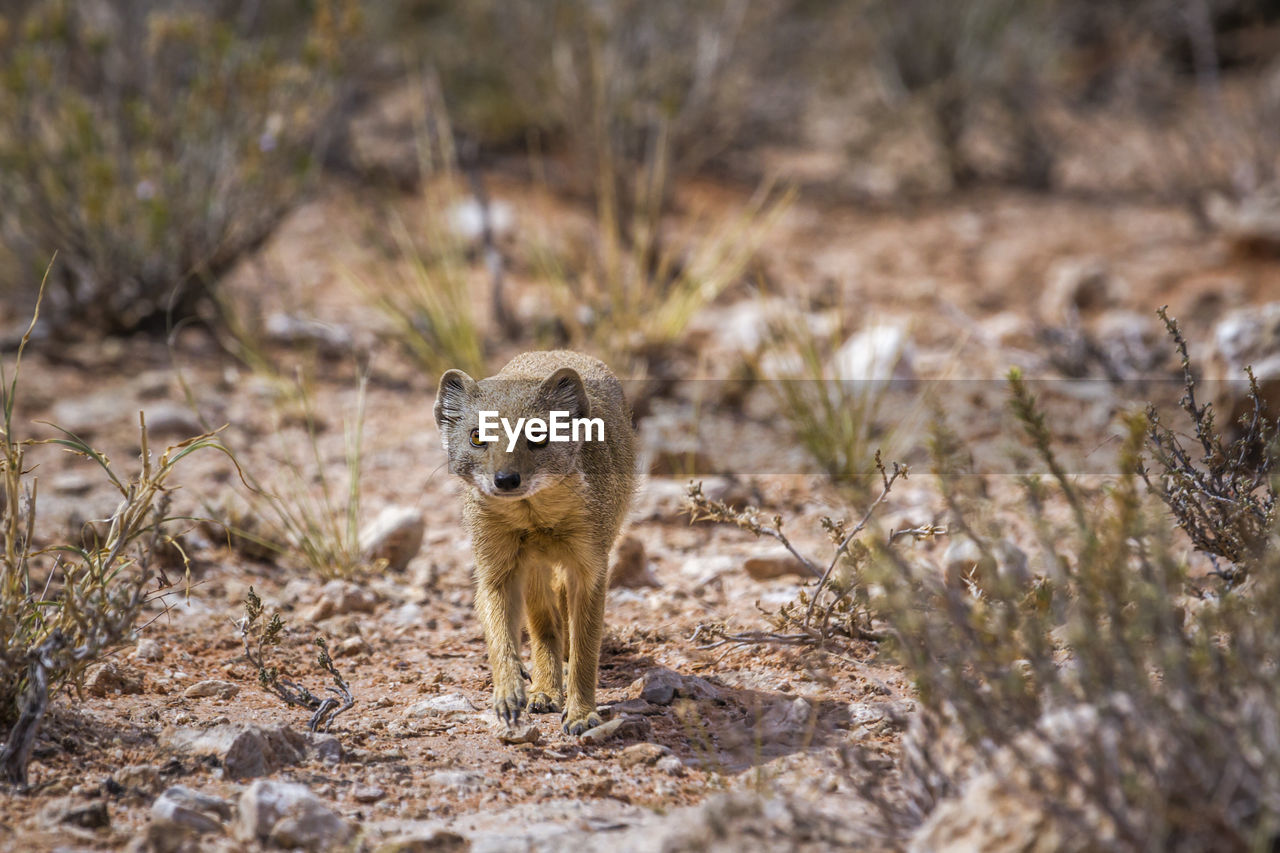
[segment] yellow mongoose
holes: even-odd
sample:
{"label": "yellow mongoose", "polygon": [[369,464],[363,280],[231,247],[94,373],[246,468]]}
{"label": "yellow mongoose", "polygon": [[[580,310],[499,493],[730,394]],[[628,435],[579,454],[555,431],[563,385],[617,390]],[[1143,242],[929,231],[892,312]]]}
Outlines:
{"label": "yellow mongoose", "polygon": [[[465,524],[473,540],[477,586],[475,607],[484,630],[493,682],[493,705],[498,718],[513,726],[524,710],[541,714],[562,710],[563,731],[576,735],[601,723],[594,707],[610,551],[628,510],[635,487],[635,441],[630,412],[619,381],[603,362],[576,352],[554,351],[519,354],[494,376],[478,381],[459,370],[449,370],[440,380],[434,411],[451,471],[468,483],[463,505]],[[522,614],[531,639],[533,675],[527,676],[519,657]],[[562,663],[567,655],[570,678],[565,691]],[[532,680],[527,695],[523,678]]]}

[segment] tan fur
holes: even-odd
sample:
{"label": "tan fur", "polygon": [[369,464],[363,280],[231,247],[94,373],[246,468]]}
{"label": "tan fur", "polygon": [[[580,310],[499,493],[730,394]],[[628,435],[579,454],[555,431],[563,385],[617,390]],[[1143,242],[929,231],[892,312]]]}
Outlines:
{"label": "tan fur", "polygon": [[[594,706],[610,551],[628,510],[635,485],[635,441],[630,412],[617,379],[603,362],[577,352],[528,352],[513,359],[495,376],[476,382],[458,370],[443,375],[434,410],[453,472],[469,484],[463,500],[464,521],[474,543],[477,613],[484,630],[493,680],[495,713],[510,725],[524,712],[543,713],[561,710],[564,730],[575,735],[601,723]],[[523,438],[512,452],[506,452],[506,440],[477,449],[468,442],[481,409],[496,410],[504,417],[545,416],[550,408],[577,404],[604,421],[604,442],[552,443],[543,448],[528,447]],[[494,493],[493,479],[499,472],[518,472],[530,491],[512,497]],[[527,677],[520,660],[520,626],[528,627],[532,654],[531,674]],[[562,662],[567,655],[569,676],[566,690]],[[527,694],[523,678],[532,680]]]}

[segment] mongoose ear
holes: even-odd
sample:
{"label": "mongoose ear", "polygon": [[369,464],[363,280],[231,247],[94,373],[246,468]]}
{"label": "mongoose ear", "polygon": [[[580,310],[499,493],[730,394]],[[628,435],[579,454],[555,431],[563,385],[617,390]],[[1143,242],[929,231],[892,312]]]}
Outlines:
{"label": "mongoose ear", "polygon": [[590,417],[590,404],[583,381],[577,371],[569,367],[564,367],[557,370],[542,383],[539,389],[539,397],[547,403],[549,411],[568,411],[571,418]]}
{"label": "mongoose ear", "polygon": [[477,386],[475,381],[466,373],[457,369],[450,369],[441,376],[434,407],[434,416],[441,433],[445,432],[446,426],[462,418]]}

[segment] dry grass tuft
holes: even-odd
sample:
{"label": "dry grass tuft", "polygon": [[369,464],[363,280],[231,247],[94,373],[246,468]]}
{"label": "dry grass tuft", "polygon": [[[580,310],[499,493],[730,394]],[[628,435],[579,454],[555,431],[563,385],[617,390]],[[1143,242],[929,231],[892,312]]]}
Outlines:
{"label": "dry grass tuft", "polygon": [[77,684],[87,666],[131,639],[143,605],[174,585],[162,572],[153,571],[149,551],[167,539],[162,528],[169,521],[167,484],[178,463],[201,449],[226,450],[212,434],[200,435],[167,449],[155,460],[152,456],[144,419],[141,423],[141,466],[135,478],[122,481],[103,454],[67,431],[49,442],[96,463],[122,498],[109,520],[106,535],[81,544],[64,543],[33,550],[37,518],[37,484],[24,461],[25,450],[34,441],[16,436],[14,414],[22,355],[39,313],[19,346],[11,377],[0,367],[0,397],[3,403],[3,428],[0,432],[0,474],[4,475],[0,517],[0,722],[8,726],[8,736],[0,758],[0,781],[24,786],[32,747],[52,695],[67,684]]}

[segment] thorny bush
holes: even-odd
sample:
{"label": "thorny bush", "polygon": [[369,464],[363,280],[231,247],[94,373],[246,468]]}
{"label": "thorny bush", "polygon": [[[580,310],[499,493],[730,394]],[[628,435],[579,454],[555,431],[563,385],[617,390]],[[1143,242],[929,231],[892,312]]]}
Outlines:
{"label": "thorny bush", "polygon": [[[1143,449],[1151,446],[1158,462],[1168,459],[1168,433],[1146,414],[1128,415],[1118,476],[1092,485],[1067,475],[1054,453],[1058,441],[1019,374],[1010,375],[1012,413],[1048,476],[1027,473],[1020,482],[1041,552],[1034,576],[982,576],[957,589],[944,585],[901,548],[876,548],[865,576],[884,590],[870,603],[889,625],[891,648],[914,680],[923,710],[917,735],[909,737],[896,787],[863,791],[878,801],[889,824],[899,833],[911,832],[945,801],[962,793],[978,774],[1021,805],[1044,816],[1040,831],[1078,849],[1219,851],[1272,849],[1280,836],[1280,702],[1280,635],[1274,626],[1280,595],[1274,524],[1251,539],[1252,584],[1229,594],[1231,578],[1196,578],[1169,519],[1142,489]],[[951,478],[951,523],[972,532],[988,528],[978,476]],[[937,440],[932,448],[939,473],[972,469],[962,443]],[[1221,535],[1231,517],[1196,517]],[[1190,472],[1157,470],[1177,483]],[[1212,448],[1221,440],[1205,433]]]}
{"label": "thorny bush", "polygon": [[69,432],[49,441],[96,463],[122,498],[108,521],[107,533],[80,544],[64,543],[36,549],[37,488],[23,457],[32,440],[18,438],[14,426],[14,408],[22,354],[31,329],[19,348],[11,376],[0,366],[0,401],[3,405],[3,428],[0,432],[0,613],[0,723],[7,735],[0,757],[0,782],[25,784],[32,747],[52,695],[66,685],[77,685],[87,666],[133,638],[136,622],[147,602],[173,585],[170,579],[153,568],[150,551],[173,540],[165,531],[168,507],[167,481],[180,461],[200,449],[223,447],[212,435],[199,436],[167,449],[153,460],[144,420],[141,425],[141,466],[133,480],[120,480],[105,456]]}
{"label": "thorny bush", "polygon": [[306,687],[284,676],[277,664],[269,663],[267,649],[279,647],[286,625],[277,610],[269,618],[264,620],[265,606],[251,586],[245,599],[245,616],[240,620],[239,625],[246,657],[257,672],[259,682],[263,689],[278,697],[288,705],[302,707],[313,712],[308,724],[309,731],[327,730],[337,716],[351,708],[355,702],[348,684],[334,665],[325,638],[317,637],[314,642],[318,649],[317,665],[331,677],[333,684],[325,689],[333,695],[323,698],[313,693]]}
{"label": "thorny bush", "polygon": [[[1196,547],[1213,558],[1217,571],[1230,583],[1242,582],[1253,565],[1267,558],[1266,548],[1277,517],[1277,491],[1274,477],[1278,435],[1276,422],[1269,420],[1253,371],[1246,371],[1250,385],[1248,409],[1242,419],[1238,437],[1228,442],[1217,430],[1212,404],[1197,402],[1196,385],[1187,346],[1177,324],[1162,307],[1159,312],[1180,354],[1184,377],[1184,393],[1180,403],[1193,428],[1194,442],[1189,449],[1177,432],[1165,424],[1154,407],[1148,409],[1148,448],[1155,466],[1154,472],[1143,466],[1138,471],[1153,492],[1158,495]],[[1218,567],[1217,558],[1228,560],[1231,565]]]}

